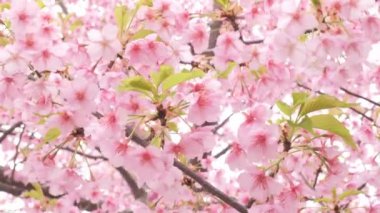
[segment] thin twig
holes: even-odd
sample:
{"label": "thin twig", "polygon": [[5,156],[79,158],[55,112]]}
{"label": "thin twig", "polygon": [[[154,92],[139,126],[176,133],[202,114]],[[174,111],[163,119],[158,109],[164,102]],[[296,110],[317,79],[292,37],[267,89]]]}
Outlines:
{"label": "thin twig", "polygon": [[173,165],[180,170],[186,175],[190,177],[203,187],[203,189],[209,193],[215,196],[241,213],[248,213],[248,211],[246,207],[224,193],[212,185],[194,172],[185,165],[175,159]]}
{"label": "thin twig", "polygon": [[214,158],[216,158],[216,159],[220,157],[226,153],[231,149],[232,145],[230,143],[228,146],[223,149],[218,153],[215,155],[214,154]]}
{"label": "thin twig", "polygon": [[67,15],[68,14],[68,10],[66,6],[62,0],[58,0],[56,1],[57,3],[61,8],[63,12],[63,13]]}
{"label": "thin twig", "polygon": [[13,158],[14,163],[11,175],[11,180],[14,181],[14,176],[16,167],[16,163],[19,153],[19,147],[22,141],[22,139],[25,129],[25,125],[22,125],[22,130],[19,136],[19,140],[18,141],[15,150],[16,148],[16,152]]}
{"label": "thin twig", "polygon": [[232,114],[231,114],[224,120],[211,131],[215,134],[216,134],[218,130],[224,126],[234,114],[233,112]]}
{"label": "thin twig", "polygon": [[136,182],[130,173],[122,167],[117,167],[116,170],[120,173],[123,178],[127,183],[128,184],[135,199],[140,200],[144,203],[147,202],[147,193],[143,188],[139,188]]}
{"label": "thin twig", "polygon": [[[130,173],[122,167],[117,167],[116,169],[129,186],[134,198],[140,200],[145,203],[147,198],[147,194],[145,190],[143,188],[139,188],[136,182]],[[79,151],[75,151],[75,150],[69,147],[62,147],[59,149],[63,150],[71,152],[71,153],[75,153],[84,157],[95,160],[100,159],[107,161],[109,160],[106,157],[102,156],[97,156],[84,153]]]}
{"label": "thin twig", "polygon": [[360,98],[369,102],[375,105],[380,107],[380,103],[374,101],[368,98],[361,95],[357,94],[342,87],[340,87],[340,91],[341,90],[350,95],[355,97]]}
{"label": "thin twig", "polygon": [[69,152],[78,154],[79,155],[89,159],[96,160],[100,159],[105,161],[109,161],[108,160],[106,157],[102,156],[98,156],[84,153],[80,151],[76,151],[73,149],[69,147],[60,147],[61,150],[69,151]]}
{"label": "thin twig", "polygon": [[0,138],[0,144],[4,141],[6,137],[12,133],[15,129],[23,124],[20,120],[19,122],[17,122],[13,125],[7,130],[3,132],[1,137]]}

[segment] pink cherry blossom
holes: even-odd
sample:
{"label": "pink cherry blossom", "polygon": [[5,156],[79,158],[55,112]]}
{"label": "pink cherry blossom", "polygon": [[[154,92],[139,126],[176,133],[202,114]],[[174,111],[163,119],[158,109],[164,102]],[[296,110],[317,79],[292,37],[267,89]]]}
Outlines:
{"label": "pink cherry blossom", "polygon": [[90,41],[89,45],[87,47],[88,54],[90,55],[92,61],[95,62],[100,59],[102,59],[106,61],[109,61],[116,58],[116,55],[120,52],[122,48],[120,42],[116,40],[117,36],[117,29],[115,26],[111,25],[105,25],[102,29],[101,31],[96,29],[92,29],[87,33],[89,41]]}
{"label": "pink cherry blossom", "polygon": [[247,191],[257,200],[261,202],[265,202],[268,197],[272,195],[277,195],[280,193],[282,186],[271,177],[268,176],[263,172],[254,168],[253,168],[246,172],[239,175],[238,181],[241,188]]}

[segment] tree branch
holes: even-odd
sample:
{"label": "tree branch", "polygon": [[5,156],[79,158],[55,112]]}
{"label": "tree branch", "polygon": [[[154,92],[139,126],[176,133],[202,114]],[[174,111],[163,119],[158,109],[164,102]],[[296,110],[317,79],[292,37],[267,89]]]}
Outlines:
{"label": "tree branch", "polygon": [[[146,203],[147,195],[146,191],[142,188],[139,188],[136,182],[130,173],[122,167],[117,167],[116,170],[117,170],[128,185],[129,186],[134,198],[143,202],[144,203]],[[103,156],[97,156],[88,154],[78,151],[76,151],[69,147],[62,147],[59,149],[63,150],[78,154],[84,157],[95,160],[101,159],[105,161],[109,161],[107,160],[109,159]]]}
{"label": "tree branch", "polygon": [[62,0],[56,0],[56,2],[61,8],[64,14],[68,14],[68,11],[66,6]]}
{"label": "tree branch", "polygon": [[118,171],[129,186],[135,199],[142,201],[144,203],[146,203],[147,199],[147,193],[143,188],[139,188],[136,182],[130,173],[122,167],[116,167],[117,171]]}
{"label": "tree branch", "polygon": [[[239,212],[243,213],[247,213],[248,212],[245,206],[241,204],[218,189],[199,176],[185,165],[178,161],[178,160],[174,159],[174,161],[173,166],[177,168],[183,172],[186,175],[190,177],[203,187],[204,190],[215,196],[238,211]],[[146,141],[135,134],[133,134],[132,137],[132,141],[136,142],[138,144],[143,147],[147,147],[149,145],[149,141]]]}
{"label": "tree branch", "polygon": [[23,124],[20,120],[19,122],[17,122],[13,125],[7,130],[3,132],[0,138],[0,144],[5,140],[7,136],[11,134],[15,129]]}
{"label": "tree branch", "polygon": [[360,98],[369,102],[375,105],[380,107],[380,103],[374,101],[368,98],[355,93],[346,89],[342,87],[340,87],[340,91],[341,90],[350,95],[355,97]]}
{"label": "tree branch", "polygon": [[215,196],[241,213],[247,213],[248,211],[246,207],[227,195],[206,181],[185,165],[178,161],[178,160],[174,159],[174,167],[178,168],[180,170],[186,175],[190,177],[203,187],[204,190]]}
{"label": "tree branch", "polygon": [[[26,184],[20,181],[14,181],[4,174],[5,173],[4,169],[0,166],[0,191],[2,191],[10,194],[14,196],[20,196],[24,193],[35,188],[30,183]],[[88,211],[92,211],[98,208],[98,204],[95,204],[88,200],[82,199],[78,202],[76,202],[73,204],[79,208],[79,209]],[[57,199],[61,197],[66,195],[67,194],[59,195],[51,195],[47,187],[43,187],[43,192],[46,197],[53,199]]]}

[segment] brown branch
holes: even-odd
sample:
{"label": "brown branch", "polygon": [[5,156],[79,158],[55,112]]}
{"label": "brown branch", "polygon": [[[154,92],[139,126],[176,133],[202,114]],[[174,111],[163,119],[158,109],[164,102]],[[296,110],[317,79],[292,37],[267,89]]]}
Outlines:
{"label": "brown branch", "polygon": [[23,124],[20,120],[19,122],[17,122],[13,125],[7,130],[3,132],[0,138],[0,144],[5,140],[7,136],[11,134],[15,129]]}
{"label": "brown branch", "polygon": [[[147,194],[145,190],[143,188],[139,188],[136,182],[130,173],[122,167],[117,167],[116,169],[129,186],[134,198],[138,200],[140,200],[145,203],[147,198]],[[84,157],[95,160],[101,159],[105,161],[109,161],[107,160],[109,159],[103,156],[97,156],[84,153],[79,151],[75,151],[75,150],[69,147],[62,147],[59,149],[63,150],[71,152],[71,153],[75,153]]]}
{"label": "brown branch", "polygon": [[224,120],[211,131],[215,134],[216,134],[218,130],[224,126],[234,114],[233,112],[232,114],[231,114]]}
{"label": "brown branch", "polygon": [[215,196],[241,213],[248,213],[248,211],[246,207],[227,195],[212,185],[194,172],[185,165],[175,159],[173,165],[180,170],[186,175],[190,177],[203,187],[203,189],[209,193]]}
{"label": "brown branch", "polygon": [[374,101],[368,98],[355,93],[346,89],[342,87],[340,87],[340,91],[341,90],[350,95],[355,97],[360,98],[369,102],[375,105],[380,107],[380,103]]}
{"label": "brown branch", "polygon": [[148,202],[147,201],[147,193],[143,188],[139,188],[136,182],[130,173],[122,167],[116,167],[117,171],[118,171],[129,186],[135,199],[140,200],[144,203]]}
{"label": "brown branch", "polygon": [[322,164],[316,171],[316,173],[312,187],[314,190],[316,186],[318,181],[319,175],[321,174],[322,170]]}
{"label": "brown branch", "polygon": [[[5,175],[5,171],[1,166],[0,169],[0,191],[2,191],[17,197],[22,195],[23,193],[34,189],[33,185],[29,183],[26,184],[20,181],[16,181],[12,180],[7,176]],[[78,202],[76,202],[73,204],[79,208],[79,209],[88,211],[92,211],[98,208],[98,204],[95,204],[88,200],[82,199]],[[57,199],[62,197],[66,195],[67,194],[57,195],[52,195],[47,187],[43,187],[43,192],[45,197],[52,199]]]}
{"label": "brown branch", "polygon": [[75,153],[79,155],[89,159],[96,160],[100,159],[105,161],[109,161],[108,160],[106,157],[102,156],[98,156],[84,153],[80,151],[76,151],[73,149],[69,147],[56,147],[62,150],[68,151],[72,153]]}
{"label": "brown branch", "polygon": [[215,155],[214,154],[214,158],[216,158],[216,159],[220,157],[226,153],[231,149],[232,145],[230,144],[218,153]]}
{"label": "brown branch", "polygon": [[57,3],[61,8],[63,12],[63,13],[67,15],[68,14],[68,10],[66,6],[62,0],[56,0]]}
{"label": "brown branch", "polygon": [[21,143],[22,139],[25,129],[25,125],[23,125],[22,128],[22,130],[19,136],[19,140],[18,141],[15,150],[16,148],[16,152],[13,158],[14,163],[11,175],[12,182],[14,180],[14,176],[16,168],[16,163],[19,153],[19,147]]}
{"label": "brown branch", "polygon": [[[186,175],[190,177],[203,187],[204,190],[215,196],[238,211],[239,212],[246,213],[248,212],[245,206],[239,203],[209,183],[201,177],[199,176],[185,165],[178,161],[178,160],[174,159],[174,161],[173,166],[177,168],[183,172]],[[147,141],[141,138],[138,135],[134,134],[132,136],[132,141],[143,147],[147,147],[149,145],[149,141]]]}

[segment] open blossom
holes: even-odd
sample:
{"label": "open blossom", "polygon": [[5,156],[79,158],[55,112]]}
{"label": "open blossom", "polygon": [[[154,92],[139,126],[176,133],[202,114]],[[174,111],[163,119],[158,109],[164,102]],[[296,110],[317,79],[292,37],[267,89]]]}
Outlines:
{"label": "open blossom", "polygon": [[93,83],[83,84],[85,80],[82,78],[78,78],[73,81],[67,82],[67,85],[64,90],[62,90],[63,95],[67,102],[71,103],[71,105],[73,108],[85,110],[90,113],[96,106],[95,104],[95,100],[97,96],[99,90],[97,86]]}
{"label": "open blossom", "polygon": [[12,6],[10,11],[8,11],[10,20],[11,20],[12,24],[12,29],[17,35],[22,34],[29,31],[33,29],[33,28],[36,24],[36,14],[38,14],[38,7],[35,1],[29,0],[12,0]]}
{"label": "open blossom", "polygon": [[190,158],[197,157],[201,157],[201,155],[205,152],[211,151],[212,148],[215,144],[215,140],[214,136],[210,130],[211,129],[205,128],[201,128],[189,133],[183,135],[180,143],[180,147],[175,148],[179,150],[179,148],[183,150],[183,154]]}
{"label": "open blossom", "polygon": [[126,47],[126,57],[129,59],[130,63],[136,66],[140,66],[144,64],[148,66],[155,66],[163,64],[167,60],[169,59],[172,54],[172,50],[162,42],[156,41],[155,36],[151,36],[144,39],[140,39],[135,41],[130,42]]}
{"label": "open blossom", "polygon": [[35,55],[34,53],[33,63],[32,63],[36,70],[46,70],[55,71],[61,68],[63,68],[64,64],[63,61],[63,57],[65,56],[67,49],[68,51],[68,46],[64,43],[48,43],[44,45],[44,48],[41,48]]}
{"label": "open blossom", "polygon": [[247,158],[247,154],[245,150],[237,143],[233,143],[231,146],[231,150],[228,155],[226,161],[231,169],[235,169],[235,168],[239,169],[243,168],[244,169],[248,167],[249,166],[249,162]]}
{"label": "open blossom", "polygon": [[165,167],[161,152],[156,148],[154,147],[149,147],[145,148],[142,148],[133,150],[132,156],[132,160],[128,162],[125,163],[128,168],[133,168],[133,169],[138,177],[138,181],[141,183],[152,181],[155,181],[154,177],[157,177],[164,171]]}
{"label": "open blossom", "polygon": [[249,130],[246,134],[239,135],[239,141],[242,146],[247,150],[247,155],[249,160],[256,161],[260,161],[258,162],[270,160],[276,157],[278,153],[278,142],[280,138],[280,134],[278,126],[272,126],[268,125],[266,126],[258,126]]}
{"label": "open blossom", "polygon": [[21,47],[13,45],[8,45],[4,48],[0,48],[0,59],[1,63],[5,63],[4,66],[4,72],[6,72],[12,74],[18,72],[26,72],[28,68],[28,62],[30,58],[30,56],[23,51]]}
{"label": "open blossom", "polygon": [[259,104],[261,105],[256,105],[250,108],[247,112],[243,113],[245,116],[245,121],[239,126],[238,131],[238,137],[245,137],[245,135],[249,130],[253,128],[257,128],[266,124],[264,123],[268,120],[270,115],[269,106],[268,106],[264,104]]}
{"label": "open blossom", "polygon": [[218,90],[221,86],[220,82],[213,80],[207,80],[204,82],[195,84],[193,87],[194,97],[192,105],[189,107],[189,111],[188,120],[198,125],[199,125],[207,121],[212,122],[217,121],[220,114],[220,106],[222,102],[221,94]]}
{"label": "open blossom", "polygon": [[110,25],[108,24],[103,27],[101,31],[94,29],[90,30],[87,34],[90,42],[88,46],[87,47],[88,54],[89,54],[92,61],[95,62],[99,60],[99,59],[103,59],[105,61],[109,61],[115,59],[117,54],[121,51],[122,47],[118,39],[117,38],[117,34],[118,30],[116,26]]}
{"label": "open blossom", "polygon": [[192,45],[194,49],[195,53],[200,53],[204,51],[208,48],[209,37],[209,33],[207,29],[206,24],[202,23],[198,23],[191,25],[191,26],[188,33],[187,38]]}
{"label": "open blossom", "polygon": [[268,197],[272,195],[277,195],[281,192],[282,188],[281,184],[271,177],[267,175],[262,171],[259,170],[255,168],[252,168],[248,170],[248,171],[241,174],[240,175],[238,179],[241,189],[245,189],[244,190],[249,192],[252,197],[258,201],[263,202],[265,202]]}

